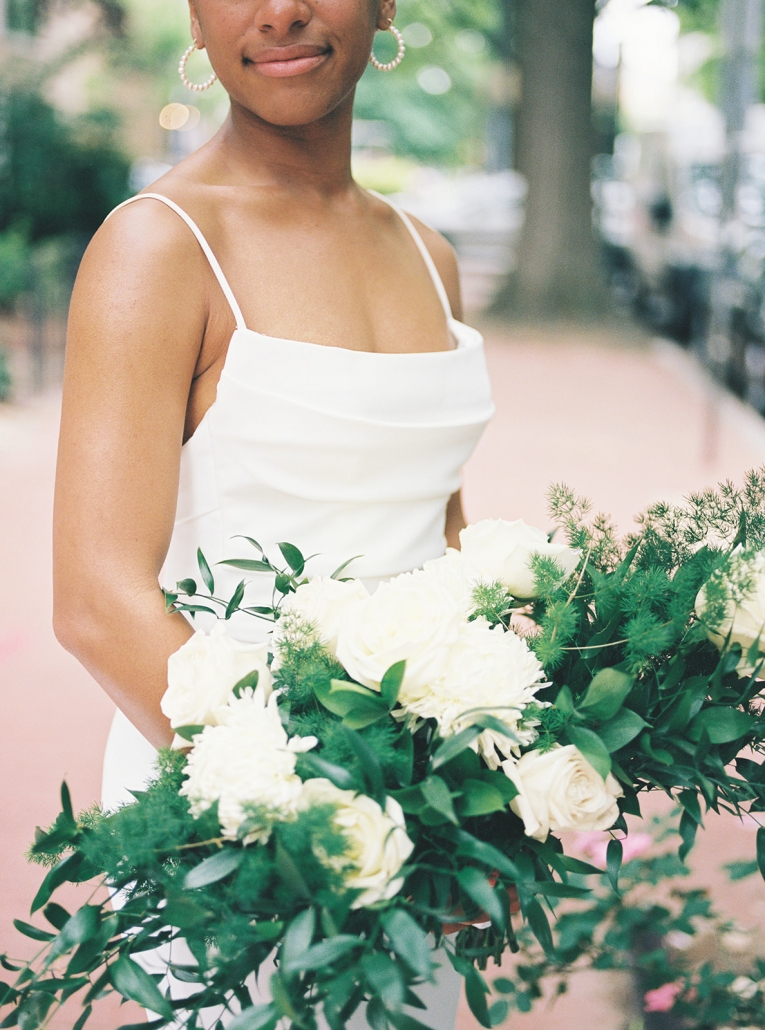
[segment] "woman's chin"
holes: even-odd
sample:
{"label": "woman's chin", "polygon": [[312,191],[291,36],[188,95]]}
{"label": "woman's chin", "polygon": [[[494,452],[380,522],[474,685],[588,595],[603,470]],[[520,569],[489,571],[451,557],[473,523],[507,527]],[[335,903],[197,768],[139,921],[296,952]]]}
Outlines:
{"label": "woman's chin", "polygon": [[[269,103],[263,103],[261,97],[257,103],[249,102],[247,97],[232,98],[236,105],[260,122],[266,123],[275,127],[292,128],[311,125],[320,122],[334,112],[345,97],[338,98],[335,91],[320,92],[307,88],[303,90],[291,89],[284,89],[282,97],[272,96]],[[294,83],[295,79],[277,80],[277,85]],[[274,89],[274,93],[283,91]]]}

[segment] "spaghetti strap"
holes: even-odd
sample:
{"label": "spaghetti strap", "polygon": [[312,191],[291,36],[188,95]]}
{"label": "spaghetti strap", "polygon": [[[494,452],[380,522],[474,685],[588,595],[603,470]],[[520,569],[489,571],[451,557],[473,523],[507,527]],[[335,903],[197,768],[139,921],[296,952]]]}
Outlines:
{"label": "spaghetti strap", "polygon": [[430,274],[448,320],[453,320],[453,315],[449,299],[441,277],[431,255],[420,234],[405,211],[387,197],[373,190],[366,191],[385,203],[396,212],[412,236],[421,254]]}
{"label": "spaghetti strap", "polygon": [[116,207],[110,214],[129,204],[142,199],[152,199],[160,201],[177,213],[190,228],[207,258],[214,274],[230,306],[235,318],[237,329],[247,329],[246,324],[240,308],[219,263],[205,237],[197,225],[189,215],[174,202],[164,195],[153,193],[142,193],[128,199]]}

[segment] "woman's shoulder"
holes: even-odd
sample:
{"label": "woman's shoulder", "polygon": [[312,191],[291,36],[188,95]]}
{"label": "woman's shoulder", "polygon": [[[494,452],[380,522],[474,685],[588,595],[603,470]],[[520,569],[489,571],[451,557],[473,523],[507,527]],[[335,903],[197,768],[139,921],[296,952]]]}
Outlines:
{"label": "woman's shoulder", "polygon": [[183,207],[183,192],[160,180],[109,215],[90,241],[80,266],[74,296],[74,309],[89,312],[88,319],[99,326],[103,320],[124,327],[138,326],[141,332],[163,333],[168,327],[177,326],[179,334],[187,328],[190,341],[196,341],[208,318],[210,271],[201,248],[194,245],[189,227],[168,204],[151,196],[155,192]]}
{"label": "woman's shoulder", "polygon": [[91,239],[81,266],[81,276],[88,278],[95,274],[102,286],[114,279],[114,285],[124,291],[133,281],[151,294],[163,284],[170,288],[174,280],[188,284],[207,273],[204,255],[199,247],[189,245],[192,230],[181,215],[189,206],[194,210],[194,192],[172,171],[112,211]]}
{"label": "woman's shoulder", "polygon": [[172,205],[184,210],[184,192],[178,189],[166,175],[159,180],[129,199],[110,213],[94,236],[92,242],[97,247],[116,247],[128,257],[133,251],[137,251],[150,261],[154,257],[161,258],[182,247],[184,241],[188,240],[189,229]]}
{"label": "woman's shoulder", "polygon": [[452,245],[440,232],[409,213],[408,216],[421,238],[432,258],[446,291],[454,317],[458,320],[462,318],[462,302],[457,255]]}
{"label": "woman's shoulder", "polygon": [[[445,288],[454,317],[458,319],[462,319],[462,304],[458,265],[456,253],[452,245],[439,231],[408,212],[403,211],[420,237],[431,257]],[[368,194],[379,204],[379,212],[390,220],[400,219],[400,214],[403,209],[372,194]]]}

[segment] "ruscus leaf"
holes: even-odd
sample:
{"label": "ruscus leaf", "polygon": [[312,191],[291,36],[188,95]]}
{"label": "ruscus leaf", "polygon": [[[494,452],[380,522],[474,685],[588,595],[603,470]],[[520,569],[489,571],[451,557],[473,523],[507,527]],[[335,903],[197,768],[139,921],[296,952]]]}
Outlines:
{"label": "ruscus leaf", "polygon": [[237,869],[244,857],[244,850],[228,847],[222,849],[191,869],[186,875],[183,882],[184,889],[193,890],[210,885],[223,879]]}
{"label": "ruscus leaf", "polygon": [[461,887],[471,899],[476,904],[488,915],[494,924],[503,929],[505,925],[505,918],[503,909],[500,901],[485,875],[473,867],[469,867],[458,871],[457,879]]}
{"label": "ruscus leaf", "polygon": [[330,780],[334,785],[341,789],[353,789],[356,785],[354,778],[348,770],[324,759],[319,755],[307,752],[300,755],[300,761],[319,777],[323,777]]}
{"label": "ruscus leaf", "polygon": [[431,776],[421,783],[421,790],[424,798],[432,808],[455,825],[460,825],[455,812],[450,791],[444,780],[437,776]]}
{"label": "ruscus leaf", "polygon": [[460,816],[466,818],[490,814],[497,811],[502,811],[506,806],[504,796],[493,786],[480,780],[467,779],[461,785],[462,795],[457,802],[457,806]]}
{"label": "ruscus leaf", "polygon": [[224,618],[228,621],[237,610],[244,596],[246,583],[243,579],[237,586],[226,607]]}
{"label": "ruscus leaf", "polygon": [[146,1008],[169,1020],[173,1019],[173,1009],[167,999],[160,991],[152,977],[140,966],[128,956],[123,954],[109,967],[111,981],[116,990],[124,997],[136,1002]]}
{"label": "ruscus leaf", "polygon": [[281,950],[280,958],[283,967],[288,966],[301,958],[309,948],[314,936],[316,924],[316,916],[314,908],[307,908],[294,918],[287,929]]}
{"label": "ruscus leaf", "polygon": [[273,571],[269,563],[264,561],[247,559],[232,559],[219,562],[219,564],[236,569],[240,571],[253,572],[269,572]]}
{"label": "ruscus leaf", "polygon": [[679,831],[682,840],[682,844],[678,850],[678,854],[681,860],[684,861],[694,845],[698,825],[695,819],[684,809],[680,820]]}
{"label": "ruscus leaf", "polygon": [[725,744],[739,739],[753,730],[756,720],[746,713],[734,708],[727,708],[723,706],[715,706],[703,709],[691,722],[688,729],[688,737],[694,741],[700,740],[702,733],[706,731],[711,744]]}
{"label": "ruscus leaf", "polygon": [[488,988],[480,973],[471,965],[465,974],[465,996],[471,1011],[480,1025],[490,1030],[492,1026],[486,999]]}
{"label": "ruscus leaf", "polygon": [[305,567],[305,559],[300,550],[292,544],[285,542],[280,542],[278,546],[285,560],[296,576],[301,576]]}
{"label": "ruscus leaf", "polygon": [[62,930],[67,921],[71,918],[71,914],[64,907],[52,902],[47,905],[43,911],[45,918],[58,930]]}
{"label": "ruscus leaf", "polygon": [[600,726],[598,730],[598,735],[609,753],[613,754],[632,741],[648,725],[637,713],[627,708],[622,708],[614,717]]}
{"label": "ruscus leaf", "polygon": [[765,828],[759,827],[757,831],[756,840],[756,854],[758,867],[761,875],[765,880]]}
{"label": "ruscus leaf", "polygon": [[92,1006],[88,1005],[83,1011],[73,1025],[72,1030],[83,1030],[83,1028],[92,1014]]}
{"label": "ruscus leaf", "polygon": [[591,682],[578,706],[580,713],[599,720],[606,720],[612,718],[619,710],[631,690],[634,683],[634,678],[615,668],[606,668],[599,671]]}
{"label": "ruscus leaf", "polygon": [[569,724],[567,731],[571,743],[575,745],[585,758],[596,770],[601,776],[605,780],[611,770],[611,759],[609,753],[600,737],[593,731],[584,727]]}
{"label": "ruscus leaf", "polygon": [[582,875],[602,875],[603,870],[598,868],[593,865],[567,855],[561,855],[560,858],[562,864],[567,871]]}
{"label": "ruscus leaf", "polygon": [[526,916],[530,927],[534,935],[545,953],[549,957],[554,957],[554,949],[552,935],[548,919],[539,901],[535,898],[528,903],[526,910]]}
{"label": "ruscus leaf", "polygon": [[31,939],[42,942],[48,942],[54,939],[56,935],[44,930],[38,928],[20,919],[14,919],[13,924],[16,929],[25,936]]}
{"label": "ruscus leaf", "polygon": [[382,679],[380,691],[382,697],[390,710],[396,705],[401,687],[404,678],[406,666],[406,661],[399,661],[391,666],[385,673]]}
{"label": "ruscus leaf", "polygon": [[381,914],[381,922],[395,953],[401,958],[419,975],[427,979],[432,979],[434,965],[432,955],[432,949],[428,936],[416,921],[403,908],[395,908]]}
{"label": "ruscus leaf", "polygon": [[619,876],[621,869],[623,858],[623,845],[621,840],[617,839],[611,839],[608,844],[607,849],[607,873],[609,881],[615,893],[619,894]]}
{"label": "ruscus leaf", "polygon": [[210,595],[214,594],[214,578],[209,565],[201,549],[202,548],[198,548],[197,553],[197,562],[201,577]]}
{"label": "ruscus leaf", "polygon": [[476,740],[482,731],[480,727],[471,726],[444,741],[434,753],[431,764],[433,771],[452,760],[460,754]]}
{"label": "ruscus leaf", "polygon": [[62,808],[62,811],[67,820],[74,822],[74,815],[69,788],[64,780],[61,785],[60,792]]}
{"label": "ruscus leaf", "polygon": [[278,1023],[279,1015],[272,1004],[254,1006],[242,1010],[228,1025],[228,1030],[269,1030]]}
{"label": "ruscus leaf", "polygon": [[80,882],[77,878],[84,863],[84,857],[81,852],[76,852],[63,859],[54,866],[46,876],[32,903],[31,910],[32,914],[47,904],[54,891],[65,882]]}

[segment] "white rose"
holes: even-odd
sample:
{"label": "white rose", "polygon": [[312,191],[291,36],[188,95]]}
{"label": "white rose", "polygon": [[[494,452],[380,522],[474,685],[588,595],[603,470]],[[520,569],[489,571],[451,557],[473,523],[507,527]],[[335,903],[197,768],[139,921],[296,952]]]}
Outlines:
{"label": "white rose", "polygon": [[189,798],[192,815],[198,816],[218,801],[218,814],[224,837],[235,839],[241,825],[255,810],[261,818],[248,832],[246,842],[268,840],[273,822],[291,819],[297,813],[302,791],[302,782],[295,772],[296,753],[308,750],[317,743],[315,738],[288,737],[282,723],[277,705],[279,692],[272,692],[269,698],[260,686],[254,691],[245,688],[240,698],[232,698],[228,706],[221,710],[221,724],[208,727],[197,737],[187,760],[186,779],[179,793]]}
{"label": "white rose", "polygon": [[316,577],[297,588],[296,592],[286,597],[281,609],[281,615],[275,626],[273,637],[274,649],[276,653],[283,642],[306,643],[317,639],[331,652],[335,653],[339,626],[350,609],[371,596],[361,580],[351,579],[344,581],[335,580],[330,577]]}
{"label": "white rose", "polygon": [[556,560],[562,570],[563,578],[568,578],[579,563],[580,552],[561,544],[549,543],[546,534],[520,520],[509,522],[502,520],[484,520],[460,531],[461,553],[470,577],[487,582],[499,582],[516,598],[534,598],[536,589],[535,577],[531,569],[531,557],[536,554]]}
{"label": "white rose", "polygon": [[503,762],[503,770],[519,791],[518,796],[511,801],[511,808],[523,820],[526,835],[543,842],[547,839],[549,832],[580,831],[599,831],[609,829],[619,816],[617,798],[623,796],[623,790],[610,772],[605,781],[574,745],[556,746],[549,751],[534,750],[525,754],[517,761]]}
{"label": "white rose", "polygon": [[407,835],[404,814],[399,804],[391,797],[387,798],[385,811],[369,796],[338,788],[328,780],[319,778],[306,781],[303,786],[302,804],[306,807],[322,804],[336,805],[334,824],[346,838],[347,846],[343,855],[335,856],[317,855],[330,867],[343,874],[346,886],[350,889],[364,891],[353,903],[352,908],[364,907],[393,897],[402,887],[404,880],[398,874],[415,846]]}
{"label": "white rose", "polygon": [[730,985],[731,991],[737,995],[743,1000],[748,1001],[752,1000],[760,990],[760,986],[750,978],[745,976],[738,976]]}
{"label": "white rose", "polygon": [[405,693],[399,699],[405,711],[424,719],[436,718],[441,737],[449,737],[471,725],[477,710],[492,715],[508,724],[518,738],[518,744],[490,730],[483,731],[473,747],[482,753],[490,767],[497,768],[500,761],[496,752],[506,758],[521,744],[528,746],[536,739],[536,719],[523,723],[524,708],[534,700],[536,691],[543,685],[544,671],[541,664],[523,639],[499,626],[492,629],[484,619],[477,619],[458,628],[443,676],[410,700]]}
{"label": "white rose", "polygon": [[[753,674],[758,663],[751,664],[747,658],[750,648],[758,643],[765,633],[765,551],[748,556],[738,548],[731,556],[726,567],[714,576],[715,580],[725,587],[728,597],[723,620],[718,624],[706,626],[709,639],[720,649],[735,643],[741,644],[742,655],[737,667],[738,674],[749,677]],[[695,604],[697,614],[703,621],[708,610],[706,583],[698,593]],[[765,640],[758,650],[761,657],[765,652]],[[758,672],[758,678],[765,678],[765,670]]]}
{"label": "white rose", "polygon": [[340,626],[337,645],[337,658],[353,678],[370,688],[379,690],[382,677],[392,665],[402,660],[407,662],[402,690],[411,697],[437,679],[443,672],[451,643],[463,619],[463,614],[457,602],[445,587],[431,577],[406,573],[382,584],[367,600],[350,608]]}
{"label": "white rose", "polygon": [[174,727],[193,725],[216,725],[219,721],[219,711],[229,700],[236,684],[251,672],[258,671],[258,685],[269,694],[271,687],[271,676],[267,663],[268,647],[264,644],[257,645],[239,642],[228,636],[223,623],[217,623],[208,634],[198,631],[177,651],[168,659],[168,687],[161,701],[161,709]]}

